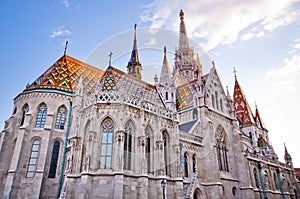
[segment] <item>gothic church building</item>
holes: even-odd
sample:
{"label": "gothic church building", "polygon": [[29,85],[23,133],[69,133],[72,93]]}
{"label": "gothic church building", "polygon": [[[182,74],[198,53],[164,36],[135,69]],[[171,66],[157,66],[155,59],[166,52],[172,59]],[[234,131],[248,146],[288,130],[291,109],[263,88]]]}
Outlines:
{"label": "gothic church building", "polygon": [[5,128],[0,134],[0,198],[65,198],[80,199],[87,198],[142,199],[165,198],[218,199],[225,198],[262,199],[282,199],[299,198],[299,181],[296,180],[291,157],[285,147],[285,162],[280,162],[269,140],[268,132],[257,109],[252,112],[236,76],[233,95],[223,87],[214,63],[206,74],[202,69],[202,64],[193,48],[189,46],[184,19],[184,12],[180,11],[179,43],[176,52],[173,70],[171,70],[167,57],[167,49],[164,50],[160,77],[155,76],[154,85],[142,80],[142,65],[138,54],[137,31],[135,26],[132,52],[125,72],[110,64],[105,71],[89,65],[65,54],[14,99],[14,111],[5,124]]}

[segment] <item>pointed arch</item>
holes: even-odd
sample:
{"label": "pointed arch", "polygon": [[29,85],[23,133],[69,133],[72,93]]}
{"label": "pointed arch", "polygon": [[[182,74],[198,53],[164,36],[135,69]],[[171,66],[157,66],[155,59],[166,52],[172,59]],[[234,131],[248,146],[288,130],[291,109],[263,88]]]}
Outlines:
{"label": "pointed arch", "polygon": [[184,177],[188,177],[188,155],[186,151],[184,154]]}
{"label": "pointed arch", "polygon": [[146,141],[145,149],[147,164],[147,171],[148,173],[152,173],[153,169],[153,144],[154,146],[153,131],[152,129],[148,124],[145,129],[145,133]]}
{"label": "pointed arch", "polygon": [[132,154],[132,147],[133,137],[135,129],[134,124],[132,120],[128,120],[125,125],[124,140],[123,158],[123,169],[126,170],[131,170]]}
{"label": "pointed arch", "polygon": [[226,140],[226,133],[223,127],[219,125],[216,131],[215,137],[216,139],[217,157],[220,171],[224,171],[229,172],[228,159],[228,152]]}
{"label": "pointed arch", "polygon": [[108,118],[105,118],[101,124],[101,130],[102,134],[101,139],[100,160],[100,169],[109,169],[111,168],[112,150],[112,146],[114,126],[113,122],[111,118],[107,117]]}
{"label": "pointed arch", "polygon": [[41,103],[38,107],[38,111],[36,121],[35,127],[39,128],[43,128],[44,127],[47,113],[47,107],[45,103]]}
{"label": "pointed arch", "polygon": [[279,190],[279,187],[278,178],[275,172],[273,173],[273,177],[275,185],[275,190]]}
{"label": "pointed arch", "polygon": [[58,163],[58,160],[60,148],[60,141],[55,141],[53,145],[52,152],[51,160],[50,163],[50,167],[49,171],[48,178],[55,178],[56,176],[57,167]]}
{"label": "pointed arch", "polygon": [[25,106],[22,107],[22,115],[20,125],[21,127],[23,125],[25,120],[26,114],[29,110],[29,107],[27,103],[23,105]]}
{"label": "pointed arch", "polygon": [[63,105],[62,105],[58,108],[57,113],[55,125],[55,128],[58,129],[59,129],[63,130],[65,125],[66,117],[67,108]]}
{"label": "pointed arch", "polygon": [[40,139],[35,138],[32,143],[31,148],[30,156],[27,169],[26,177],[29,178],[33,178],[35,174],[37,162],[39,153],[40,143]]}
{"label": "pointed arch", "polygon": [[170,176],[170,164],[169,166],[170,162],[169,160],[170,156],[169,158],[170,151],[169,153],[170,147],[170,138],[168,132],[165,130],[164,129],[162,133],[163,143],[163,152],[164,158],[165,174],[169,176]]}
{"label": "pointed arch", "polygon": [[197,161],[196,154],[193,154],[192,159],[192,166],[193,172],[194,174],[197,170]]}
{"label": "pointed arch", "polygon": [[258,173],[256,168],[254,168],[253,171],[254,179],[256,188],[259,188],[259,182]]}

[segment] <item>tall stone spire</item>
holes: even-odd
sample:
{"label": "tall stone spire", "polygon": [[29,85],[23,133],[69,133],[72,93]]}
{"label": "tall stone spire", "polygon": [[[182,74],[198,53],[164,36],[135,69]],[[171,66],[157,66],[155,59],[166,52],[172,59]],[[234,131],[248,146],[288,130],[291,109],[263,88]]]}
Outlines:
{"label": "tall stone spire", "polygon": [[179,42],[178,47],[175,51],[175,67],[174,76],[178,76],[179,75],[181,79],[183,79],[186,81],[191,81],[198,78],[198,77],[202,76],[202,70],[200,62],[200,60],[197,61],[197,59],[195,56],[194,50],[191,48],[189,46],[187,34],[184,19],[184,13],[181,9],[179,15],[180,18],[179,37]]}
{"label": "tall stone spire", "polygon": [[284,145],[285,151],[284,158],[286,163],[288,164],[292,164],[292,160],[291,156],[288,151],[285,144]]}
{"label": "tall stone spire", "polygon": [[181,48],[187,48],[185,49],[189,48],[188,40],[186,30],[184,19],[184,14],[183,10],[180,10],[180,15],[179,13],[180,21],[179,37],[179,48],[178,46],[179,50]]}
{"label": "tall stone spire", "polygon": [[139,61],[137,45],[136,33],[136,29],[137,25],[135,23],[134,28],[134,36],[133,47],[130,59],[127,66],[128,72],[129,75],[134,77],[138,79],[141,79],[141,73],[142,67]]}
{"label": "tall stone spire", "polygon": [[167,55],[167,49],[168,48],[164,47],[164,54],[163,63],[160,76],[160,79],[159,83],[165,85],[170,85],[172,84],[171,73],[170,67],[168,62]]}

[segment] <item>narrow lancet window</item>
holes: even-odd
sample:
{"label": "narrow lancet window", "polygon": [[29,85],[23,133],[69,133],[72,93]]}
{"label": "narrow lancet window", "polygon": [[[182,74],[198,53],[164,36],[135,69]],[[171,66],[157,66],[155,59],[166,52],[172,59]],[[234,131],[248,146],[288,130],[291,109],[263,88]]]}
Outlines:
{"label": "narrow lancet window", "polygon": [[40,141],[38,140],[34,140],[32,144],[31,153],[30,152],[30,157],[28,165],[26,177],[29,178],[35,177],[34,176],[36,168],[37,160],[39,151]]}
{"label": "narrow lancet window", "polygon": [[57,112],[57,114],[55,126],[56,129],[61,129],[63,130],[65,125],[66,115],[66,110],[65,106],[61,106],[61,108],[60,106]]}
{"label": "narrow lancet window", "polygon": [[100,168],[103,169],[110,169],[111,167],[112,148],[112,144],[113,128],[113,124],[111,119],[107,119],[103,122],[102,127],[102,137],[101,144],[100,163]]}
{"label": "narrow lancet window", "polygon": [[37,116],[36,123],[35,127],[39,128],[43,128],[45,124],[46,116],[47,112],[47,108],[46,104],[42,103],[44,104],[41,104],[38,108],[38,112]]}

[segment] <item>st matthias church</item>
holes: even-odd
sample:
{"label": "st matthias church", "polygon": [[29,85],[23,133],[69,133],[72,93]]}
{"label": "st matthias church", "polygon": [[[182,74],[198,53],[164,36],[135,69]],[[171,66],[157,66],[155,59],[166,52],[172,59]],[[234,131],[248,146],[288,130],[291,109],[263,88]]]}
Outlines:
{"label": "st matthias church", "polygon": [[142,66],[138,53],[137,30],[135,25],[132,51],[125,72],[110,64],[104,71],[71,57],[65,53],[38,78],[26,86],[25,90],[15,97],[12,115],[6,120],[4,129],[0,134],[0,198],[70,198],[78,199],[87,198],[142,199],[165,198],[218,199],[222,198],[261,199],[295,199],[300,197],[300,183],[296,180],[292,159],[285,146],[284,163],[280,162],[269,140],[268,132],[257,108],[251,109],[236,76],[233,94],[223,87],[214,63],[208,72],[202,71],[202,62],[189,44],[184,19],[184,11],[179,12],[179,40],[172,71],[167,58],[167,50],[165,46],[160,75],[154,77],[154,85],[143,81],[141,72]]}

